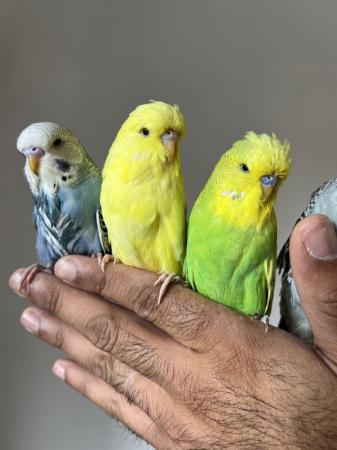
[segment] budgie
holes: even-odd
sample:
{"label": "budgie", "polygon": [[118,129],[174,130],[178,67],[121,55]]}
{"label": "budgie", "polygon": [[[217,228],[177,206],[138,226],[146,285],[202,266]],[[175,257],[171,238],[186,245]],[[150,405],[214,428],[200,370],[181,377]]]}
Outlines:
{"label": "budgie", "polygon": [[[280,328],[284,329],[297,336],[301,339],[309,343],[313,343],[313,336],[311,328],[304,311],[298,294],[296,288],[290,263],[289,250],[290,236],[282,248],[278,257],[277,264],[279,271],[282,275],[282,284],[280,294],[281,299],[280,304],[281,319],[279,325]],[[327,216],[334,224],[337,231],[337,177],[322,184],[311,196],[309,203],[296,223],[304,218],[313,214],[322,214]]]}
{"label": "budgie", "polygon": [[[156,282],[161,285],[158,302],[160,302],[169,283],[177,280],[181,274],[185,250],[186,212],[184,184],[180,166],[179,144],[185,130],[184,119],[181,111],[177,105],[172,105],[157,101],[154,101],[137,107],[128,117],[121,127],[111,147],[103,169],[102,189],[100,198],[103,217],[108,231],[108,236],[115,259],[125,264],[155,272],[161,275]],[[111,258],[106,255],[102,262],[102,270]]]}
{"label": "budgie", "polygon": [[24,171],[32,193],[34,206],[33,219],[36,229],[36,241],[37,263],[29,267],[26,271],[23,283],[30,283],[39,270],[51,271],[54,265],[58,259],[68,254],[97,255],[103,251],[97,227],[101,181],[101,173],[75,135],[69,130],[56,124],[48,122],[43,122],[32,124],[23,130],[17,139],[17,150],[27,158]]}
{"label": "budgie", "polygon": [[184,274],[192,288],[206,297],[255,318],[260,318],[270,313],[273,296],[276,260],[277,226],[274,205],[280,184],[287,178],[291,164],[291,154],[288,142],[281,143],[275,135],[257,134],[251,131],[246,134],[245,138],[234,143],[231,149],[224,153],[194,205],[189,218],[186,256],[184,266]]}

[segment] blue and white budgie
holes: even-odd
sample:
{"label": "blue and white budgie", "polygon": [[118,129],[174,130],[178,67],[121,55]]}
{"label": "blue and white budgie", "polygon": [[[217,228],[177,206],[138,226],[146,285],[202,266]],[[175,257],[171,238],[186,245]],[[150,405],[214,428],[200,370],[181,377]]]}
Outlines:
{"label": "blue and white budgie", "polygon": [[69,130],[56,124],[48,122],[43,122],[32,124],[23,130],[17,139],[17,150],[27,158],[24,171],[32,193],[34,205],[33,218],[36,228],[37,237],[36,241],[37,263],[27,269],[23,283],[30,283],[39,270],[51,271],[54,265],[59,258],[69,254],[92,255],[99,255],[103,249],[100,238],[102,234],[97,231],[102,229],[96,225],[99,221],[99,201],[101,182],[101,173],[76,136]]}
{"label": "blue and white budgie", "polygon": [[[281,319],[279,325],[280,328],[284,329],[297,336],[301,339],[309,343],[313,343],[313,336],[311,328],[304,311],[295,285],[290,262],[289,249],[290,238],[288,238],[281,251],[278,257],[277,264],[282,281],[282,285],[280,293],[280,305]],[[309,202],[306,208],[296,223],[308,216],[315,214],[322,214],[327,216],[334,224],[337,231],[337,177],[324,183],[313,193]]]}

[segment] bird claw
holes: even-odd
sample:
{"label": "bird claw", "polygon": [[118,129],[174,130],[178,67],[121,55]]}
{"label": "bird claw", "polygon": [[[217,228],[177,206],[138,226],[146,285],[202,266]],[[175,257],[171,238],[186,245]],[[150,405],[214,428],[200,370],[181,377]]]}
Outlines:
{"label": "bird claw", "polygon": [[159,306],[166,292],[169,285],[169,284],[173,283],[182,284],[185,288],[188,284],[185,281],[178,276],[173,273],[173,274],[162,273],[158,278],[154,284],[154,286],[161,284],[161,285],[158,297],[157,304]]}
{"label": "bird claw", "polygon": [[21,291],[27,288],[33,281],[35,277],[39,272],[52,273],[52,270],[50,269],[45,268],[36,263],[34,263],[26,268],[25,270],[20,284],[19,291]]}
{"label": "bird claw", "polygon": [[270,320],[269,315],[262,316],[262,315],[257,313],[251,318],[254,320],[260,320],[264,319],[265,327],[265,333],[267,333],[269,329]]}
{"label": "bird claw", "polygon": [[269,329],[270,320],[269,319],[269,315],[266,315],[265,318],[265,333],[267,333]]}
{"label": "bird claw", "polygon": [[105,272],[106,266],[111,262],[113,262],[113,266],[121,261],[116,257],[110,254],[107,254],[102,257],[102,254],[99,254],[98,256],[97,254],[98,264],[103,272]]}

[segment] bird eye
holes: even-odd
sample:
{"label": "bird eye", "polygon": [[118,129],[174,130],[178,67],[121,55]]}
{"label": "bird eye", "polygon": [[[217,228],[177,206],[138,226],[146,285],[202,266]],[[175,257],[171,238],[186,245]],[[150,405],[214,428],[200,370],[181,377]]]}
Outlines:
{"label": "bird eye", "polygon": [[240,168],[242,171],[246,173],[249,172],[249,169],[247,165],[243,163],[241,165],[240,163]]}
{"label": "bird eye", "polygon": [[60,146],[62,142],[60,138],[58,138],[54,141],[53,145],[56,146]]}
{"label": "bird eye", "polygon": [[140,131],[141,134],[145,136],[147,136],[151,133],[150,132],[147,128],[142,128]]}

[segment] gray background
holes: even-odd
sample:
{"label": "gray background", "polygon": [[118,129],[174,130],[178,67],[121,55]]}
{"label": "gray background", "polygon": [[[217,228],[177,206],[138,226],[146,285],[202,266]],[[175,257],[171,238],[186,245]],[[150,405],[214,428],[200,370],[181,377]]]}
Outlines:
{"label": "gray background", "polygon": [[[189,131],[181,149],[189,203],[191,205],[221,153],[248,130],[274,132],[289,139],[293,148],[293,173],[280,192],[277,206],[280,243],[284,240],[312,190],[324,180],[336,175],[337,157],[336,127],[337,115],[337,1],[317,0],[200,0],[46,1],[1,0],[0,9],[0,94],[2,226],[1,239],[1,294],[0,448],[4,450],[60,450],[130,449],[143,447],[95,407],[58,381],[50,372],[51,365],[59,354],[22,330],[17,320],[26,302],[10,293],[7,287],[8,276],[17,267],[34,261],[34,234],[31,219],[31,196],[22,174],[23,161],[15,149],[15,140],[21,129],[33,121],[52,120],[68,126],[79,136],[100,166],[118,128],[130,109],[151,98],[178,103],[184,111]],[[274,322],[279,307],[275,301]]]}

